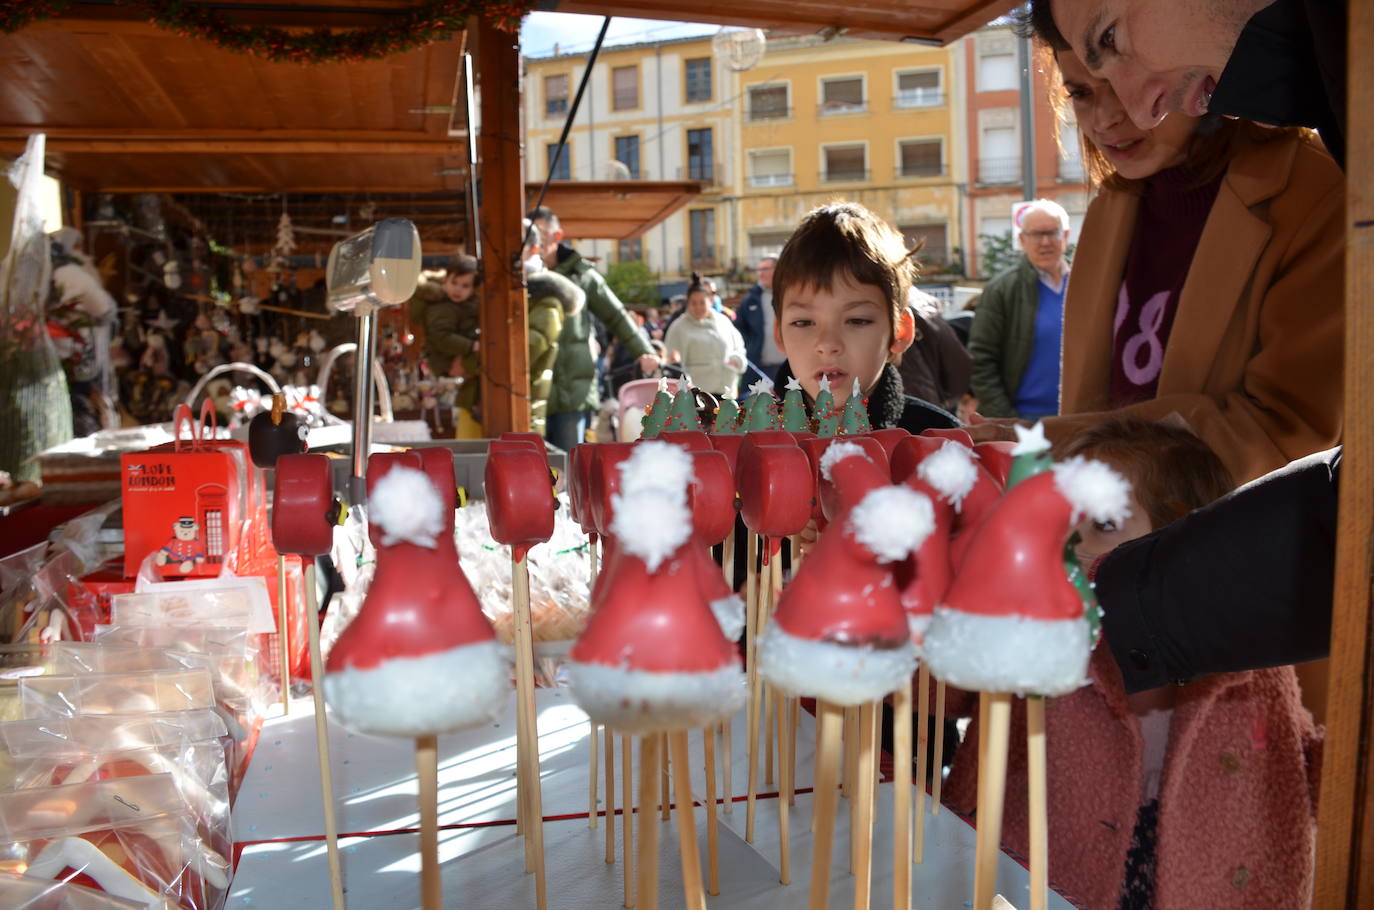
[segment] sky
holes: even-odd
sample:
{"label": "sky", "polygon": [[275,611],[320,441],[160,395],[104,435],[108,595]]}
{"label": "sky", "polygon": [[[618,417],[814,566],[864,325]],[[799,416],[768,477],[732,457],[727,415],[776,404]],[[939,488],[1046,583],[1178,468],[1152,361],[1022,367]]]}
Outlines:
{"label": "sky", "polygon": [[[527,57],[543,57],[553,54],[554,45],[558,44],[561,52],[589,51],[594,44],[604,17],[561,13],[533,12],[525,19],[521,31],[521,53]],[[721,29],[719,25],[699,23],[685,23],[633,18],[613,18],[603,46],[607,46],[714,34]]]}

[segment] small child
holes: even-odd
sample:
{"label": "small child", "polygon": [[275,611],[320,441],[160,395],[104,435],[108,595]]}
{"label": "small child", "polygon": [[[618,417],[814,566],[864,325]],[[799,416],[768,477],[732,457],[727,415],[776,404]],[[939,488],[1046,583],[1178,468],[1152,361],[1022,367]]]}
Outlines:
{"label": "small child", "polygon": [[[1193,683],[1128,695],[1108,647],[1102,642],[1092,656],[1088,686],[1047,703],[1050,879],[1088,908],[1173,910],[1201,907],[1309,907],[1314,871],[1315,807],[1321,733],[1303,704],[1292,666],[1207,677]],[[1132,482],[1131,517],[1118,526],[1085,520],[1078,528],[1077,554],[1085,569],[1117,545],[1150,532],[1229,492],[1232,478],[1213,451],[1187,429],[1130,417],[1109,419],[1072,439],[1064,453],[1103,460]],[[1008,766],[1003,844],[1023,856],[1028,854],[1026,752],[1014,746],[1025,739],[1024,706],[1015,708]],[[945,786],[948,804],[967,814],[976,806],[977,723],[971,723]],[[947,707],[953,713],[977,713],[965,693],[951,694]]]}
{"label": "small child", "polygon": [[874,429],[900,427],[916,434],[927,428],[958,426],[956,419],[938,406],[905,395],[896,363],[913,342],[915,326],[906,301],[917,270],[900,233],[860,204],[845,202],[823,206],[808,213],[788,241],[777,260],[773,280],[774,335],[779,348],[787,357],[774,383],[780,388],[789,377],[796,376],[811,407],[823,375],[829,379],[832,396],[840,403],[858,381]]}
{"label": "small child", "polygon": [[458,254],[446,263],[442,279],[437,286],[432,281],[422,282],[411,302],[411,319],[423,330],[426,362],[435,377],[449,376],[464,379],[457,401],[457,438],[481,438],[480,411],[479,306],[474,292],[479,281],[477,260],[472,255]]}

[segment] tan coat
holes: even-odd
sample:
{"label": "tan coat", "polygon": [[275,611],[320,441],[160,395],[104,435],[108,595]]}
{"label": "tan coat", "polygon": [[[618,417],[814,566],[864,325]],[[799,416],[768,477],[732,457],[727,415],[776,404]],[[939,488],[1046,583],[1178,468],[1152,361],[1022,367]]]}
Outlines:
{"label": "tan coat", "polygon": [[[1335,445],[1341,436],[1343,396],[1344,178],[1323,150],[1296,137],[1258,143],[1242,135],[1208,218],[1185,282],[1166,350],[1155,399],[1114,412],[1158,420],[1176,411],[1217,453],[1240,484],[1303,456]],[[1137,216],[1139,196],[1106,189],[1088,207],[1065,304],[1061,404],[1061,417],[1047,421],[1048,434],[1058,443],[1106,414],[1110,388],[1114,312]]]}

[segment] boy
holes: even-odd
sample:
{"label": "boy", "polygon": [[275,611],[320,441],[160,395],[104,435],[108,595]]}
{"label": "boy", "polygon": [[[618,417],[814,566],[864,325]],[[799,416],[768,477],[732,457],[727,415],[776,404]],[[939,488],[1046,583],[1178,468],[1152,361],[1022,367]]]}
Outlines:
{"label": "boy", "polygon": [[426,362],[434,377],[450,376],[464,379],[457,398],[457,438],[481,438],[480,411],[479,308],[474,293],[478,280],[478,264],[474,256],[459,253],[447,262],[441,282],[422,281],[411,301],[411,320],[423,330]]}
{"label": "boy", "polygon": [[866,208],[856,203],[835,203],[810,211],[792,235],[778,258],[773,277],[774,337],[787,360],[778,371],[777,383],[780,387],[792,375],[798,379],[810,405],[815,400],[822,375],[829,379],[832,395],[841,403],[857,381],[875,429],[899,427],[915,434],[930,427],[957,427],[958,421],[940,407],[905,395],[896,365],[914,340],[914,321],[906,300],[917,270],[900,234]]}

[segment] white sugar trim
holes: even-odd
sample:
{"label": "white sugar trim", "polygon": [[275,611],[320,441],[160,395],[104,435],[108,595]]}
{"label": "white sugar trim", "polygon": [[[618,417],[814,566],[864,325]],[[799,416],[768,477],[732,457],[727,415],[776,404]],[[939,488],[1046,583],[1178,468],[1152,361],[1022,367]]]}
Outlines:
{"label": "white sugar trim", "polygon": [[922,460],[917,467],[917,475],[941,494],[943,498],[957,509],[961,507],[962,502],[974,486],[979,475],[972,452],[964,446],[954,441],[946,441],[940,448]]}
{"label": "white sugar trim", "polygon": [[867,458],[865,450],[856,443],[844,441],[837,441],[832,443],[824,450],[819,463],[819,468],[822,476],[827,482],[831,481],[831,470],[836,463],[845,458],[857,456]]}
{"label": "white sugar trim", "polygon": [[934,511],[930,498],[905,486],[894,486],[876,488],[866,494],[851,511],[847,520],[847,528],[857,541],[875,555],[879,563],[890,563],[904,558],[922,545],[935,526]]}
{"label": "white sugar trim", "polygon": [[486,722],[498,716],[511,690],[506,663],[498,643],[493,640],[460,646],[420,657],[391,658],[370,669],[351,667],[327,674],[324,681],[325,698],[331,712],[349,729],[376,735],[414,736],[444,733]]}
{"label": "white sugar trim", "polygon": [[759,642],[759,671],[769,683],[792,695],[820,698],[835,704],[850,706],[876,700],[897,689],[909,680],[916,667],[916,654],[908,644],[892,649],[881,649],[797,637],[783,630],[779,623],[771,622]]}
{"label": "white sugar trim", "polygon": [[924,659],[924,642],[926,633],[929,628],[932,618],[932,614],[916,614],[908,613],[908,624],[914,649],[918,659]]}
{"label": "white sugar trim", "polygon": [[1069,693],[1086,684],[1088,664],[1091,651],[1088,623],[1084,619],[1058,620],[1038,620],[1017,616],[986,616],[938,606],[923,639],[923,659],[936,678],[964,689],[1053,696]]}
{"label": "white sugar trim", "polygon": [[692,459],[689,453],[679,446],[660,441],[637,443],[628,458],[618,466],[621,473],[620,492],[627,495],[649,490],[661,490],[671,495],[685,496],[687,487],[692,478]]}
{"label": "white sugar trim", "polygon": [[1018,424],[1013,427],[1017,440],[1011,452],[1012,455],[1036,454],[1047,451],[1052,447],[1045,435],[1044,427],[1042,422],[1038,422],[1030,428],[1026,429]]}
{"label": "white sugar trim", "polygon": [[441,494],[423,471],[403,466],[397,466],[389,470],[376,485],[368,498],[367,513],[369,520],[382,530],[381,545],[389,546],[399,542],[407,542],[430,548],[436,547],[436,537],[444,531],[443,503]]}
{"label": "white sugar trim", "polygon": [[610,532],[627,552],[642,559],[651,573],[656,571],[662,563],[688,539],[692,530],[691,514],[682,495],[673,495],[662,490],[651,489],[629,495],[618,493],[612,497],[614,514]]}
{"label": "white sugar trim", "polygon": [[748,693],[745,674],[733,663],[708,672],[652,672],[595,663],[570,661],[565,664],[572,698],[592,719],[620,732],[638,733],[695,729],[737,713],[744,705]]}
{"label": "white sugar trim", "polygon": [[745,602],[735,594],[729,596],[712,601],[710,607],[721,629],[723,635],[728,641],[737,642],[744,630],[745,622]]}
{"label": "white sugar trim", "polygon": [[1095,521],[1120,523],[1130,516],[1130,482],[1104,463],[1081,456],[1076,456],[1053,466],[1056,487],[1075,508],[1074,520],[1076,524],[1084,515]]}

